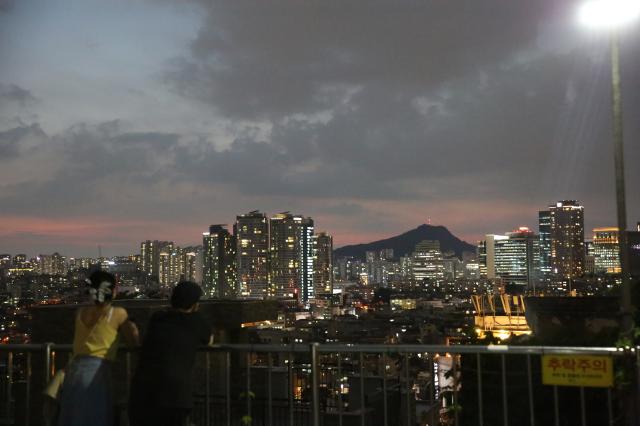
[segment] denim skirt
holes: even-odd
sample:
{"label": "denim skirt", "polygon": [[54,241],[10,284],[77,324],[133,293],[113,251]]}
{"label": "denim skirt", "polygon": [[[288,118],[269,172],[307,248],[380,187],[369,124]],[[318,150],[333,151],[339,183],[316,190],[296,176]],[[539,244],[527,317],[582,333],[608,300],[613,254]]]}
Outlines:
{"label": "denim skirt", "polygon": [[80,356],[73,359],[65,370],[65,377],[60,396],[60,408],[58,426],[113,426],[113,398],[111,368],[110,362],[100,358],[88,356]]}

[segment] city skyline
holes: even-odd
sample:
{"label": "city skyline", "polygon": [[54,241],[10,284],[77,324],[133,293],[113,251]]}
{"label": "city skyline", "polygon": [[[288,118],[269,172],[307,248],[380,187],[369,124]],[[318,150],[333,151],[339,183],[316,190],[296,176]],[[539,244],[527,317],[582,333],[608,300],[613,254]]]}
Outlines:
{"label": "city skyline", "polygon": [[[0,252],[13,255],[24,254],[29,258],[34,258],[40,255],[61,254],[69,258],[98,258],[102,257],[106,258],[122,256],[129,256],[140,252],[140,242],[136,242],[133,246],[130,251],[114,253],[103,253],[103,248],[100,244],[95,247],[95,253],[83,254],[78,255],[73,253],[69,253],[57,248],[47,251],[46,250],[24,251],[17,250],[13,251],[0,247]],[[544,210],[540,210],[535,212],[538,216],[538,220],[531,226],[524,226],[518,225],[511,228],[505,227],[494,232],[485,232],[477,239],[472,241],[468,241],[461,238],[461,240],[475,246],[484,241],[487,236],[492,236],[499,235],[524,229],[530,229],[536,232],[540,231],[540,244],[543,240],[547,240],[551,237],[544,237],[548,225],[542,218],[541,214],[548,211]],[[178,246],[187,247],[203,246],[202,235],[208,235],[208,232],[202,232],[202,227],[200,227],[200,232],[196,238],[180,240],[168,239],[163,236],[150,236],[144,240],[148,242],[152,240],[174,244]],[[584,242],[592,241],[592,237],[596,237],[597,232],[603,229],[618,229],[612,226],[598,226],[591,228],[584,226]],[[268,213],[255,210],[250,212],[236,215],[236,221],[244,217],[251,218],[254,214],[266,220],[270,217]],[[230,224],[214,225],[210,225],[219,227],[230,228],[234,236],[238,235],[232,221]],[[640,231],[640,221],[632,221],[629,231]],[[330,230],[321,228],[318,234],[331,234],[332,241],[335,237]],[[442,226],[446,228],[456,237],[458,237],[455,232],[443,225],[433,224],[429,223],[430,226]],[[550,272],[550,266],[546,263],[551,261],[550,260],[541,259],[544,265],[548,265],[549,269],[544,272]],[[371,243],[375,241],[371,238],[370,240],[359,242],[354,244]],[[336,249],[353,244],[347,244],[340,246],[335,246],[332,242],[332,247]],[[559,202],[546,206],[551,208],[562,202],[558,201]],[[381,238],[386,238],[391,237],[390,235],[386,235]],[[281,213],[274,213],[275,217]],[[588,215],[588,213],[585,217],[585,222]],[[407,229],[400,232],[408,231]]]}
{"label": "city skyline", "polygon": [[[185,245],[196,244],[202,229],[212,223],[232,223],[236,213],[250,210],[304,212],[335,237],[334,247],[380,239],[426,223],[442,225],[473,245],[485,234],[521,227],[536,228],[536,211],[555,200],[578,199],[586,208],[585,229],[615,225],[615,205],[611,143],[608,37],[584,30],[574,20],[576,2],[544,1],[520,4],[491,1],[430,2],[404,1],[394,4],[392,20],[385,2],[355,1],[322,3],[227,1],[218,2],[82,1],[0,1],[0,91],[0,241],[3,251],[28,253],[60,251],[74,255],[97,255],[99,244],[105,256],[132,252],[139,241],[155,237]],[[629,223],[640,218],[640,200],[636,196],[640,170],[634,166],[640,157],[640,122],[634,119],[640,109],[640,91],[633,90],[640,74],[639,31],[637,24],[621,32]]]}

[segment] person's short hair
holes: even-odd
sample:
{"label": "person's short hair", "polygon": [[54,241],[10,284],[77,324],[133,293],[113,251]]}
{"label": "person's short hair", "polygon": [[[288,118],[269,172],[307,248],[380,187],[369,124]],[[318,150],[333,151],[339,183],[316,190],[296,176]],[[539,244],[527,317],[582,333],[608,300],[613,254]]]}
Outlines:
{"label": "person's short hair", "polygon": [[178,283],[173,290],[171,297],[171,307],[178,309],[189,309],[198,302],[202,295],[202,288],[197,284],[190,281],[183,281]]}
{"label": "person's short hair", "polygon": [[112,300],[113,296],[113,290],[116,285],[116,278],[113,274],[99,270],[95,270],[86,281],[90,287],[89,292],[95,303],[100,304]]}

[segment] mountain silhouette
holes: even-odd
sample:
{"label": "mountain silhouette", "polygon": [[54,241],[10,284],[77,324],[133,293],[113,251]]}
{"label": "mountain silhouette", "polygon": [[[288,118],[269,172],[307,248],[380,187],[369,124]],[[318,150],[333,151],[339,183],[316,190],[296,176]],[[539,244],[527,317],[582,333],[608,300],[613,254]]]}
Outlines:
{"label": "mountain silhouette", "polygon": [[454,252],[457,257],[461,258],[464,251],[475,252],[476,247],[456,237],[444,226],[435,226],[424,224],[414,229],[393,237],[364,244],[350,245],[339,248],[334,250],[334,257],[337,258],[350,256],[358,259],[365,260],[365,252],[370,251],[379,251],[383,249],[393,249],[395,258],[410,255],[414,250],[417,243],[424,240],[436,240],[440,241],[441,251],[445,253],[450,251]]}

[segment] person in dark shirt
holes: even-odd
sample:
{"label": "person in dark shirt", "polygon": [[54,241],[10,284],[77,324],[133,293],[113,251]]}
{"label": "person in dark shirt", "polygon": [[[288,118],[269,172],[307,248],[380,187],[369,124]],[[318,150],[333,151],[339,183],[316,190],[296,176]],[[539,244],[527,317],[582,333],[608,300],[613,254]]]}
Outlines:
{"label": "person in dark shirt", "polygon": [[211,328],[198,312],[198,302],[202,294],[201,287],[192,282],[183,281],[174,288],[171,298],[172,309],[154,313],[151,317],[141,350],[139,362],[132,381],[129,405],[129,415],[131,426],[185,426],[193,406],[192,393],[193,368],[197,350],[199,346],[210,344],[212,340]]}

